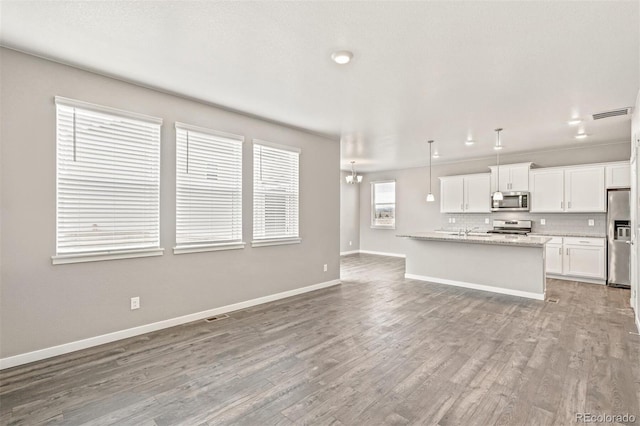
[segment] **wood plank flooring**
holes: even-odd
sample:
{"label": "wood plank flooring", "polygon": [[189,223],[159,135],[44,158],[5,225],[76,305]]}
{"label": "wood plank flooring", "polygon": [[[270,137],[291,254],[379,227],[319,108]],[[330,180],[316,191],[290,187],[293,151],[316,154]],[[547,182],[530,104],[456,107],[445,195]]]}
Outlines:
{"label": "wood plank flooring", "polygon": [[559,425],[575,423],[576,413],[609,414],[634,414],[640,423],[640,337],[636,336],[628,291],[575,282],[549,280],[548,296],[560,299],[557,304],[403,279],[404,259],[359,254],[342,257],[342,285],[232,313],[228,319],[210,323],[199,321],[0,372],[0,425],[66,424],[71,425],[340,425],[412,424],[419,425]]}

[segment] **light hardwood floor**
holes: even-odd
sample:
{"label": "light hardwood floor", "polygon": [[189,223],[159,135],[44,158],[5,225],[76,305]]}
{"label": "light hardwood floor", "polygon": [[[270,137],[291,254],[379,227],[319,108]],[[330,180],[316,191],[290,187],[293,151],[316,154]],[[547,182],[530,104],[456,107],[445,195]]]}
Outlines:
{"label": "light hardwood floor", "polygon": [[0,372],[0,424],[39,424],[198,425],[202,424],[279,425],[304,424],[323,425],[428,424],[451,425],[555,425],[575,423],[576,413],[640,415],[640,337],[636,336],[627,291],[582,283],[549,280],[548,296],[559,299],[557,304],[403,279],[403,259],[361,254],[342,257],[342,285],[232,313],[228,319],[210,323],[201,321],[7,370]]}

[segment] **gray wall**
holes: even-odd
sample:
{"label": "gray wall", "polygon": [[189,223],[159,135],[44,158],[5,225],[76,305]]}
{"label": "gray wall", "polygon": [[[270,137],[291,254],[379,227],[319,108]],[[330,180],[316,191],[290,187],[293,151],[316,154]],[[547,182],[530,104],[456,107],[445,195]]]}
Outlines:
{"label": "gray wall", "polygon": [[360,188],[362,184],[346,184],[345,178],[350,172],[341,171],[340,176],[341,199],[340,208],[340,251],[341,253],[359,250],[360,244],[360,225],[359,221],[360,209]]}
{"label": "gray wall", "polygon": [[[2,48],[0,52],[1,71],[2,151],[2,220],[1,342],[0,357],[6,357],[202,311],[339,278],[340,185],[336,180],[339,168],[339,143],[289,128],[123,82]],[[161,244],[165,249],[165,256],[51,266],[51,256],[55,254],[56,154],[54,96],[58,95],[163,118],[161,166]],[[175,158],[174,121],[183,122],[245,136],[243,182],[243,232],[245,241],[250,242],[252,234],[252,137],[301,148],[300,183],[300,224],[301,244],[265,247],[240,250],[174,255],[171,250],[175,243]],[[129,298],[141,296],[141,310],[129,310]],[[323,264],[328,264],[328,272],[323,272]]]}
{"label": "gray wall", "polygon": [[[436,201],[428,204],[425,200],[428,189],[428,167],[370,173],[365,175],[360,190],[360,250],[399,254],[405,253],[404,240],[394,236],[398,233],[431,230],[447,226],[456,228],[468,224],[475,226],[484,222],[484,218],[493,218],[492,214],[450,215],[440,213],[440,183],[438,177],[464,174],[489,172],[488,166],[495,165],[495,157],[433,166],[433,182],[432,186]],[[535,167],[548,167],[614,161],[628,160],[630,156],[630,142],[626,142],[587,148],[571,149],[515,155],[501,155],[501,164],[505,164],[531,161],[535,163]],[[371,181],[396,179],[396,230],[370,229],[371,204]],[[575,232],[580,223],[586,224],[587,217],[583,215],[568,215],[550,214],[544,216],[547,220],[547,229],[558,229],[564,221],[572,227],[571,231]],[[463,219],[463,224],[448,224],[448,217],[458,217],[469,216]],[[596,220],[596,225],[604,223],[603,215],[599,214],[587,215]],[[602,225],[597,228],[585,228],[597,234]],[[544,215],[530,215],[533,220]],[[496,219],[505,213],[495,214]],[[534,230],[541,231],[540,227],[534,226]]]}

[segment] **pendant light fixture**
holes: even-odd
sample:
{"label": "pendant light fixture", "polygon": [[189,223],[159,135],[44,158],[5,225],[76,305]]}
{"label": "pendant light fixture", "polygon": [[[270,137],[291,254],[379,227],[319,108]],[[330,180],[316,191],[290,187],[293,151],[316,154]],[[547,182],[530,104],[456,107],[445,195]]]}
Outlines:
{"label": "pendant light fixture", "polygon": [[362,182],[363,176],[361,175],[357,175],[354,168],[355,161],[351,161],[351,175],[348,175],[345,177],[346,183],[351,184],[357,184]]}
{"label": "pendant light fixture", "polygon": [[434,141],[432,140],[428,140],[429,148],[429,192],[427,195],[426,200],[427,202],[431,202],[435,201],[435,198],[433,194],[431,189],[432,181],[432,145]]}
{"label": "pendant light fixture", "polygon": [[497,152],[496,182],[497,182],[496,192],[494,192],[492,197],[493,201],[500,201],[504,199],[502,192],[500,191],[499,178],[499,172],[500,174],[499,165],[500,165],[499,160],[499,155],[502,148],[500,134],[500,132],[504,129],[500,128],[495,129],[497,134],[496,139],[496,144],[494,148]]}

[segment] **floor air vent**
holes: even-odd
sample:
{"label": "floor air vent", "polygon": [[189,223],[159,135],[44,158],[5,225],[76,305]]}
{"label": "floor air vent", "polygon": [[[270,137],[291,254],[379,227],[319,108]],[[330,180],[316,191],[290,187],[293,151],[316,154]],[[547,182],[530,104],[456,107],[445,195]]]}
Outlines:
{"label": "floor air vent", "polygon": [[213,316],[205,319],[206,322],[212,322],[228,318],[230,317],[226,314],[220,314],[222,315]]}
{"label": "floor air vent", "polygon": [[622,108],[614,110],[598,113],[592,115],[592,119],[594,120],[598,120],[611,117],[630,115],[631,113],[631,107],[624,107],[626,108]]}
{"label": "floor air vent", "polygon": [[559,301],[559,299],[558,298],[554,298],[550,297],[549,299],[548,297],[546,301],[550,303],[555,303],[556,305]]}

